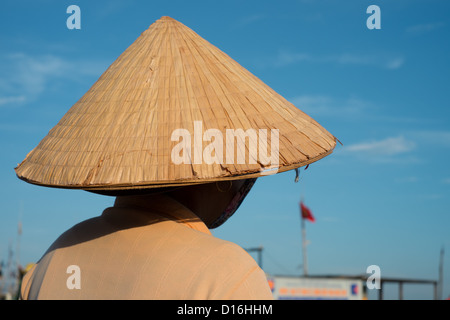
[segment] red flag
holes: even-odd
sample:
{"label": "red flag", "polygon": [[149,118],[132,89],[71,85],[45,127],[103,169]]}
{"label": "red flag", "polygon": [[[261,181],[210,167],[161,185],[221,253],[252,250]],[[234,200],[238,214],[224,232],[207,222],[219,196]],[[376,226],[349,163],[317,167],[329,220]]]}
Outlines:
{"label": "red flag", "polygon": [[300,205],[302,218],[305,219],[309,220],[311,222],[315,222],[315,218],[312,214],[311,210],[303,204],[302,200],[300,203]]}

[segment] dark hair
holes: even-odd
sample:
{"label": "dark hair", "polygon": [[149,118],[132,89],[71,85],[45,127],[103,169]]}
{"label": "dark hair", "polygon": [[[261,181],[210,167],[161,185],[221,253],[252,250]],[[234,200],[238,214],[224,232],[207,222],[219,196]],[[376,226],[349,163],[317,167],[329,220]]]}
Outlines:
{"label": "dark hair", "polygon": [[164,193],[170,192],[175,190],[176,189],[181,188],[179,187],[162,187],[160,188],[147,188],[137,189],[115,190],[85,190],[87,191],[98,194],[107,196],[111,196],[115,197],[120,196],[132,196],[149,194]]}

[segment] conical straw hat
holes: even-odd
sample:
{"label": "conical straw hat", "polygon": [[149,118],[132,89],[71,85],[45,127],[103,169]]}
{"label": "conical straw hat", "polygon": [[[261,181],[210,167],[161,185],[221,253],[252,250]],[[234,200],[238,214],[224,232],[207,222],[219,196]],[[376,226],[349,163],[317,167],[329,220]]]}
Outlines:
{"label": "conical straw hat", "polygon": [[112,190],[149,188],[191,184],[223,180],[259,177],[274,172],[281,172],[300,167],[321,159],[332,152],[336,144],[336,138],[310,117],[297,108],[228,56],[180,22],[168,17],[163,17],[155,22],[126,49],[48,134],[15,169],[18,177],[28,182],[42,186],[91,190]]}

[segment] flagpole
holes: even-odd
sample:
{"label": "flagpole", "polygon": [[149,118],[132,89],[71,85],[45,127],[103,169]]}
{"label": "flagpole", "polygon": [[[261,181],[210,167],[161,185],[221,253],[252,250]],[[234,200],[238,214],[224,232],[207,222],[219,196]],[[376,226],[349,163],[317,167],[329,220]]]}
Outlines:
{"label": "flagpole", "polygon": [[442,300],[443,294],[443,269],[444,251],[444,246],[441,247],[439,266],[439,272],[438,287],[439,287],[437,299],[440,300]]}
{"label": "flagpole", "polygon": [[302,243],[303,261],[303,268],[304,276],[306,277],[308,274],[307,255],[306,249],[307,245],[306,236],[305,220],[303,216],[301,214],[301,219],[302,237]]}

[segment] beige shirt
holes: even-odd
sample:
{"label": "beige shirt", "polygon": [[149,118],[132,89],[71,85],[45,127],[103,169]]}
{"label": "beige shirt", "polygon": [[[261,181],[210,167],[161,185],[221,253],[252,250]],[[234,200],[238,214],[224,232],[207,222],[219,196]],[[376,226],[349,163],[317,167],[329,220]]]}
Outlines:
{"label": "beige shirt", "polygon": [[142,203],[126,200],[116,202],[115,206],[105,210],[101,216],[87,220],[76,225],[61,235],[38,262],[24,277],[21,289],[21,299],[163,299],[172,300],[183,299],[187,300],[200,299],[273,299],[265,274],[250,255],[236,244],[213,237],[204,223],[192,212],[171,198],[164,196],[155,196],[153,203]]}

